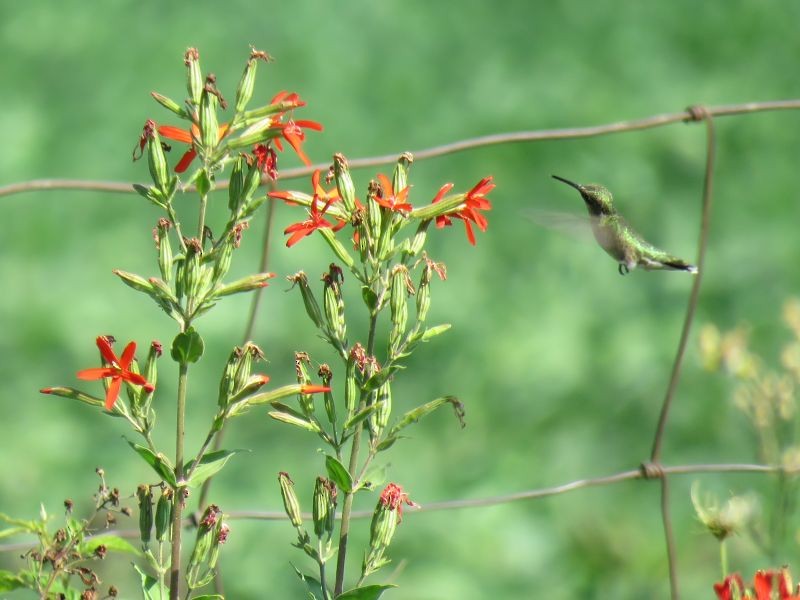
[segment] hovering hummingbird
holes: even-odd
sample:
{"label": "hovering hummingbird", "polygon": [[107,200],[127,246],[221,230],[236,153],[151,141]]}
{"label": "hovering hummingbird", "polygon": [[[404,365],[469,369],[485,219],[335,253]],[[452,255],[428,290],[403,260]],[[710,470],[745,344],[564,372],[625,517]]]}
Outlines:
{"label": "hovering hummingbird", "polygon": [[698,268],[651,245],[635,232],[619,214],[613,204],[612,194],[605,187],[595,184],[581,185],[553,174],[554,178],[571,186],[579,191],[587,207],[591,220],[591,225],[594,236],[599,245],[619,263],[618,268],[620,274],[624,275],[639,266],[647,270],[680,270],[696,274]]}

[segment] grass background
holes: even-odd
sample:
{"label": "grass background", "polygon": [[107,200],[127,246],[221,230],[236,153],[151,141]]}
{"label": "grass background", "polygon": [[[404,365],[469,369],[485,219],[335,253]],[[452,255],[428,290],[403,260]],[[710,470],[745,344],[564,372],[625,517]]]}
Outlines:
{"label": "grass background", "polygon": [[[217,73],[219,88],[231,98],[250,44],[273,54],[277,62],[259,69],[257,99],[266,100],[279,89],[296,90],[308,103],[301,116],[322,121],[326,132],[310,135],[305,149],[318,162],[339,150],[350,158],[418,149],[471,136],[514,130],[589,125],[679,110],[692,103],[717,104],[797,97],[800,4],[738,0],[724,3],[524,2],[245,2],[64,2],[0,3],[0,129],[3,133],[0,184],[47,176],[141,182],[147,167],[128,158],[146,117],[169,118],[149,97],[150,90],[184,98],[182,55],[187,46],[199,47],[204,69]],[[689,259],[694,257],[704,156],[703,126],[678,126],[601,138],[484,148],[414,164],[412,199],[421,204],[447,180],[464,190],[489,173],[497,180],[489,229],[472,249],[457,226],[432,236],[431,254],[449,265],[449,280],[435,286],[430,320],[453,323],[452,331],[419,351],[394,391],[398,410],[449,392],[466,402],[468,427],[462,432],[445,410],[422,423],[388,454],[391,475],[420,503],[506,493],[634,467],[647,457],[692,280],[678,273],[636,273],[622,279],[602,250],[536,226],[522,215],[530,208],[582,212],[578,196],[548,177],[552,173],[610,187],[630,221],[655,243]],[[55,514],[66,496],[86,507],[98,464],[125,494],[153,476],[124,444],[122,423],[81,405],[36,393],[43,385],[74,384],[74,371],[96,363],[95,335],[112,332],[119,340],[171,340],[172,324],[150,301],[116,282],[113,267],[150,275],[156,271],[150,231],[159,213],[138,196],[73,192],[27,193],[0,199],[5,216],[0,259],[0,423],[0,511],[34,518],[41,502]],[[394,598],[666,598],[668,586],[656,486],[633,482],[534,502],[408,516],[390,553],[402,565]],[[720,119],[714,218],[698,322],[750,323],[753,346],[772,361],[788,335],[779,322],[779,307],[800,285],[797,173],[799,113],[781,112]],[[218,478],[212,499],[227,510],[279,508],[276,471],[289,471],[307,498],[321,466],[315,440],[257,413],[233,423],[226,444],[254,451],[235,458]],[[694,335],[663,449],[666,463],[751,460],[755,455],[749,424],[729,401],[729,383],[700,369]],[[222,560],[228,598],[303,597],[288,561],[305,564],[285,523],[236,522]],[[273,382],[292,381],[292,352],[304,348],[318,361],[333,360],[308,326],[299,299],[278,280],[266,292],[255,341],[267,352]],[[209,349],[190,380],[189,448],[198,445],[215,403],[218,376],[231,346],[240,342],[248,300],[234,297],[198,323]],[[672,501],[685,598],[708,597],[719,572],[715,544],[694,519],[688,497],[690,478],[677,478]],[[311,238],[289,251],[275,239],[271,271],[320,273],[329,260],[321,239]],[[175,368],[161,360],[161,443],[171,440]],[[706,476],[702,485],[721,492],[769,488],[764,477]],[[105,565],[104,579],[121,587],[123,598],[138,597],[129,566],[121,559]],[[767,561],[743,538],[731,548],[733,567],[749,573]],[[261,230],[250,229],[234,269],[243,274],[256,269]],[[279,208],[278,228],[298,219],[296,209]],[[376,170],[355,173],[360,191]],[[798,568],[796,553],[779,558]]]}

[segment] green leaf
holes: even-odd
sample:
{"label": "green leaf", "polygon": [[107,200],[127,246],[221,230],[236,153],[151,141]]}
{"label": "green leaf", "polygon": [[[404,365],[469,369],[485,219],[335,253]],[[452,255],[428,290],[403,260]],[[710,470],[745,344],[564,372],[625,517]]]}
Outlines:
{"label": "green leaf", "polygon": [[395,372],[403,368],[401,365],[395,364],[391,364],[376,373],[365,382],[363,387],[367,391],[375,390],[385,383]]}
{"label": "green leaf", "polygon": [[186,331],[181,333],[176,336],[173,342],[171,350],[171,357],[180,364],[186,364],[198,362],[204,351],[204,343],[201,336],[191,327]]}
{"label": "green leaf", "polygon": [[0,592],[9,592],[26,586],[24,579],[19,574],[4,570],[0,570]]}
{"label": "green leaf", "polygon": [[383,585],[381,584],[375,584],[352,589],[336,596],[335,600],[376,600],[382,595],[385,590],[396,587],[396,585],[390,584]]}
{"label": "green leaf", "polygon": [[222,450],[204,454],[198,463],[191,476],[186,482],[189,487],[195,487],[201,484],[223,468],[231,456],[237,453],[249,451],[238,449],[236,450]]}
{"label": "green leaf", "polygon": [[362,297],[367,307],[371,313],[376,309],[378,300],[376,293],[368,286],[362,286]]}
{"label": "green leaf", "polygon": [[4,530],[0,530],[0,539],[11,537],[20,533],[26,533],[30,530],[22,527],[12,527]]}
{"label": "green leaf", "polygon": [[320,600],[325,597],[319,580],[318,580],[311,576],[303,574],[294,564],[290,563],[300,580],[305,584],[308,594],[307,598],[310,600]]}
{"label": "green leaf", "polygon": [[125,539],[118,536],[107,534],[93,536],[79,545],[79,552],[84,556],[92,554],[100,545],[104,545],[108,550],[116,552],[133,554],[138,556],[142,553]]}
{"label": "green leaf", "polygon": [[442,324],[427,329],[422,333],[421,341],[425,342],[436,336],[437,336],[445,332],[451,328],[451,324]]}
{"label": "green leaf", "polygon": [[201,596],[195,596],[191,599],[193,600],[224,600],[224,596],[217,594],[205,594]]}
{"label": "green leaf", "polygon": [[170,487],[177,488],[177,483],[173,467],[167,458],[161,453],[157,454],[153,453],[150,449],[135,443],[128,441],[128,443],[156,472]]}
{"label": "green leaf", "polygon": [[363,478],[358,489],[374,489],[380,486],[385,482],[387,474],[387,466],[383,464],[381,465],[374,465],[369,468]]}
{"label": "green leaf", "polygon": [[42,521],[28,520],[20,519],[12,517],[3,513],[0,513],[0,520],[11,525],[16,526],[16,528],[33,533],[38,533],[44,530],[44,526]]}
{"label": "green leaf", "polygon": [[208,194],[213,188],[213,179],[209,175],[205,169],[202,169],[199,174],[196,181],[197,190],[200,195],[204,196]]}
{"label": "green leaf", "polygon": [[381,401],[368,406],[351,416],[343,425],[343,430],[348,430],[358,423],[364,420],[372,413],[382,406],[385,402]]}
{"label": "green leaf", "polygon": [[326,454],[326,468],[329,478],[335,482],[336,484],[343,492],[348,493],[352,491],[353,485],[352,477],[342,463],[334,457]]}
{"label": "green leaf", "polygon": [[463,405],[455,396],[443,396],[435,399],[423,405],[417,407],[405,413],[398,423],[393,426],[387,435],[386,443],[392,438],[396,438],[397,434],[403,429],[409,425],[415,423],[421,418],[432,412],[448,402],[452,405],[457,418],[463,428],[465,424],[463,419],[464,415],[464,410]]}
{"label": "green leaf", "polygon": [[135,564],[132,565],[141,578],[141,587],[143,594],[145,600],[162,600],[158,591],[159,583],[157,579],[144,572]]}

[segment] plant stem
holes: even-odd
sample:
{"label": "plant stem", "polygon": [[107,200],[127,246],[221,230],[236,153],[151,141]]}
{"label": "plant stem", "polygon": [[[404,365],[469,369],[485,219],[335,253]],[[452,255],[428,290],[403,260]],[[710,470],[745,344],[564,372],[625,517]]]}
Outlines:
{"label": "plant stem", "polygon": [[[346,491],[342,509],[336,576],[334,591],[335,597],[341,594],[343,590],[347,545],[353,500],[353,490]],[[354,430],[348,472],[352,475],[357,471],[361,436],[364,421],[357,423]],[[368,342],[366,352],[368,356],[372,356],[374,349],[375,333],[377,321],[377,313],[372,313],[370,319]],[[357,412],[364,408],[369,392],[362,391]],[[358,481],[353,481],[354,487]]]}
{"label": "plant stem", "polygon": [[198,239],[200,240],[201,248],[204,246],[204,238],[205,220],[208,196],[208,193],[200,195],[200,204],[198,222]]}
{"label": "plant stem", "polygon": [[184,427],[187,386],[188,363],[181,362],[179,366],[178,393],[177,408],[175,474],[178,485],[174,491],[172,523],[172,537],[170,583],[170,600],[178,600],[179,594],[181,551],[181,525],[183,502],[182,486],[183,476]]}

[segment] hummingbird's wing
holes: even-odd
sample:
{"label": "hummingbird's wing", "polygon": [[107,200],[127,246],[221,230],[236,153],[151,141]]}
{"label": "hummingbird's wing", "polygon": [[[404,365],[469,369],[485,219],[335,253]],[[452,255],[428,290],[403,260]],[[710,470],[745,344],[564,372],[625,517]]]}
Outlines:
{"label": "hummingbird's wing", "polygon": [[551,230],[555,230],[576,239],[588,242],[593,242],[593,236],[590,217],[584,214],[580,215],[558,211],[553,211],[531,208],[521,211],[524,216],[540,226]]}

